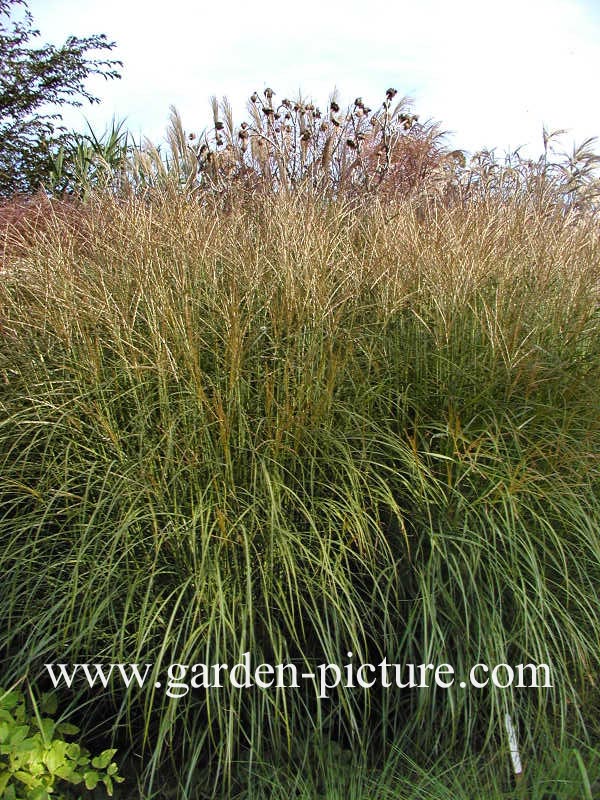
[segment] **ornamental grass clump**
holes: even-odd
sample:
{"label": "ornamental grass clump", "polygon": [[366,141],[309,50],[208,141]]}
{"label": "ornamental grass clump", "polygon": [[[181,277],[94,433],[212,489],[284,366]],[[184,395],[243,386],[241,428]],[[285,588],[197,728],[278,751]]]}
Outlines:
{"label": "ornamental grass clump", "polygon": [[[598,740],[600,529],[600,301],[599,240],[594,218],[550,192],[499,197],[491,190],[480,202],[430,203],[402,194],[360,205],[342,196],[279,191],[245,195],[224,214],[217,204],[194,202],[167,184],[150,195],[91,193],[75,228],[57,216],[20,246],[19,229],[8,226],[0,291],[0,573],[0,650],[5,684],[26,675],[41,689],[50,688],[45,663],[133,663],[153,665],[145,688],[112,681],[102,692],[79,682],[58,692],[85,736],[131,755],[148,796],[165,784],[180,798],[240,792],[271,765],[285,787],[328,753],[347,764],[367,764],[375,782],[397,749],[421,765],[474,757],[495,765],[499,788],[511,783],[503,722],[508,712],[518,728],[522,760],[533,769],[546,750],[566,752],[576,740],[581,752]],[[178,699],[164,692],[169,664],[234,663],[247,651],[255,664],[293,663],[307,673],[322,663],[355,663],[451,664],[461,680],[474,664],[549,664],[553,682],[549,688],[334,688],[325,699],[309,681],[294,689],[195,688]],[[273,95],[254,103],[264,126],[278,107]]]}

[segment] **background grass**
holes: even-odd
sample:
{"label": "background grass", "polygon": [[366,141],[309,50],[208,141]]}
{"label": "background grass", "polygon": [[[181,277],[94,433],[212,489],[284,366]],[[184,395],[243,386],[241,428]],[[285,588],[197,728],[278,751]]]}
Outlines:
{"label": "background grass", "polygon": [[[43,689],[46,662],[153,662],[158,676],[171,662],[233,662],[248,649],[254,662],[345,663],[349,649],[359,662],[451,663],[462,676],[477,662],[549,663],[553,689],[337,690],[321,701],[312,689],[193,692],[182,700],[115,684],[102,694],[81,688],[61,693],[62,706],[90,739],[113,740],[147,796],[199,797],[212,793],[258,797],[588,797],[597,771],[600,555],[600,338],[598,232],[594,222],[550,199],[492,196],[453,206],[402,201],[359,205],[313,197],[256,196],[225,214],[174,195],[122,199],[95,193],[83,207],[49,206],[41,222],[7,226],[0,294],[0,573],[0,641],[4,684],[24,676]],[[527,775],[522,788],[513,791],[502,721],[507,711],[517,720]]]}

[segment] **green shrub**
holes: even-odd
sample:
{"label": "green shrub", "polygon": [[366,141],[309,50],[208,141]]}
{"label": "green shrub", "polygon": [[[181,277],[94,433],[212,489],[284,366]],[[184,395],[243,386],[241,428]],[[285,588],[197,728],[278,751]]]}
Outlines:
{"label": "green shrub", "polygon": [[69,723],[56,723],[51,716],[56,713],[57,703],[55,696],[49,694],[43,695],[38,706],[32,694],[29,704],[20,690],[5,691],[0,688],[0,796],[6,800],[46,800],[52,796],[64,800],[77,796],[69,786],[84,785],[87,790],[93,790],[102,782],[112,797],[113,782],[120,782],[124,779],[117,775],[118,767],[112,760],[116,750],[108,749],[93,757],[89,751],[76,742],[67,742],[63,737],[77,734],[80,729]]}

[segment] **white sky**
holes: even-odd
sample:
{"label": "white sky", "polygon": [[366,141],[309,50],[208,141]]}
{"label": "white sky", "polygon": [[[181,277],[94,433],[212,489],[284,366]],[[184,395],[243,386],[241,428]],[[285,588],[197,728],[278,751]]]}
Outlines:
{"label": "white sky", "polygon": [[[89,81],[89,88],[103,99],[101,105],[81,109],[100,133],[114,116],[127,118],[127,128],[159,142],[164,132],[172,103],[180,110],[186,130],[199,132],[211,123],[209,96],[229,96],[237,124],[245,118],[246,100],[253,91],[272,86],[278,99],[297,96],[299,89],[324,110],[333,87],[338,86],[343,106],[359,95],[375,109],[389,86],[414,99],[414,109],[422,119],[435,118],[444,130],[453,132],[447,142],[470,151],[493,146],[500,153],[523,144],[535,156],[542,150],[542,126],[570,129],[564,145],[600,134],[600,107],[597,88],[600,75],[600,0],[505,0],[491,3],[484,0],[347,0],[332,3],[327,0],[232,0],[226,2],[129,0],[29,0],[29,7],[41,34],[40,41],[61,44],[70,33],[80,36],[103,33],[119,44],[113,55],[124,62],[121,81]],[[83,128],[81,112],[64,114],[67,124]]]}

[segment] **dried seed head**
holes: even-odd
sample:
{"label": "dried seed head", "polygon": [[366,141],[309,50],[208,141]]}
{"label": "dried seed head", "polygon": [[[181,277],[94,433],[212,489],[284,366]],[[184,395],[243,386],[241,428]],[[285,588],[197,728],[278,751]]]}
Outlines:
{"label": "dried seed head", "polygon": [[218,135],[215,140],[217,145],[219,146],[223,144],[224,142],[223,138],[219,135]]}
{"label": "dried seed head", "polygon": [[389,101],[390,100],[397,94],[397,90],[393,88],[388,88],[386,92],[386,97]]}
{"label": "dried seed head", "polygon": [[356,142],[352,139],[347,139],[346,141],[346,145],[351,149],[355,149],[358,147],[357,146]]}
{"label": "dried seed head", "polygon": [[337,118],[332,114],[330,115],[330,119],[334,126],[339,127],[340,127],[341,123],[339,119]]}
{"label": "dried seed head", "polygon": [[317,107],[314,112],[314,118],[317,119],[321,119],[322,115],[320,109]]}
{"label": "dried seed head", "polygon": [[262,109],[263,112],[267,117],[274,114],[274,110],[270,107],[266,106],[263,106]]}
{"label": "dried seed head", "polygon": [[307,142],[305,141],[309,141],[312,137],[311,131],[307,129],[301,134],[301,140]]}
{"label": "dried seed head", "polygon": [[255,92],[254,91],[250,98],[252,103],[257,103],[259,99],[258,94]]}
{"label": "dried seed head", "polygon": [[244,131],[245,130],[248,128],[248,123],[246,123],[245,121],[241,123],[241,127]]}
{"label": "dried seed head", "polygon": [[196,136],[196,134],[192,132],[188,135],[188,139],[191,141],[195,140]]}
{"label": "dried seed head", "polygon": [[363,101],[361,97],[357,97],[354,102],[354,105],[360,108],[364,107],[363,106]]}
{"label": "dried seed head", "polygon": [[448,158],[453,159],[456,163],[462,167],[466,167],[466,160],[464,152],[460,150],[455,150],[448,154]]}
{"label": "dried seed head", "polygon": [[224,123],[221,121],[216,121],[215,124],[215,129],[218,130],[223,130],[224,128]]}
{"label": "dried seed head", "polygon": [[333,101],[332,101],[330,105],[330,109],[335,113],[339,112],[340,108],[337,102]]}
{"label": "dried seed head", "polygon": [[286,98],[282,100],[282,106],[283,106],[288,109],[290,109],[292,105],[290,100]]}
{"label": "dried seed head", "polygon": [[409,130],[412,126],[418,119],[418,115],[414,115],[403,113],[399,115],[399,119],[402,124],[403,130]]}
{"label": "dried seed head", "polygon": [[269,87],[267,87],[264,91],[264,96],[269,100],[271,100],[274,94],[274,91]]}

